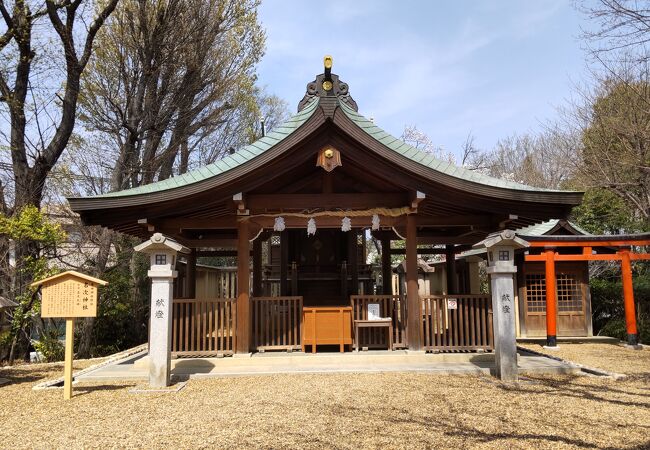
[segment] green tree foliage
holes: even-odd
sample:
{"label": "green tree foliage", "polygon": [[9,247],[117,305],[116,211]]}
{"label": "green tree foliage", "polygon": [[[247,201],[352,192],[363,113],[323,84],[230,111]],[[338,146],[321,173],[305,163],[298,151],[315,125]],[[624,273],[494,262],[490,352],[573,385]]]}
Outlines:
{"label": "green tree foliage", "polygon": [[[605,80],[586,113],[587,122],[582,134],[581,160],[579,167],[579,181],[589,188],[600,190],[604,189],[617,196],[627,208],[629,216],[628,231],[646,227],[650,219],[650,140],[650,84],[644,81],[635,81]],[[617,207],[623,206],[617,201]]]}
{"label": "green tree foliage", "polygon": [[649,224],[634,220],[629,208],[622,198],[610,190],[603,188],[592,188],[585,191],[582,204],[572,210],[573,219],[583,228],[593,234],[615,234],[625,230],[642,230],[648,227]]}
{"label": "green tree foliage", "polygon": [[[109,284],[99,289],[99,297],[98,314],[94,321],[90,336],[88,356],[94,357],[112,353],[146,342],[148,335],[149,300],[146,273],[148,269],[148,258],[143,255],[135,254],[125,251],[117,251],[115,264],[103,274],[103,278]],[[136,243],[134,239],[121,235],[118,239],[118,246],[125,247],[131,247]],[[78,340],[83,337],[78,335]]]}
{"label": "green tree foliage", "polygon": [[[590,283],[592,306],[593,325],[595,333],[602,335],[610,336],[625,340],[626,330],[624,307],[621,294],[622,290],[622,284],[619,271],[611,268],[599,276],[591,279]],[[637,314],[637,328],[642,343],[650,344],[650,277],[647,269],[640,268],[634,278],[634,291]]]}
{"label": "green tree foliage", "polygon": [[[57,269],[50,266],[47,262],[55,255],[57,245],[64,241],[66,236],[59,224],[55,224],[47,220],[41,212],[34,206],[26,206],[11,216],[0,215],[0,234],[11,242],[30,241],[35,247],[35,252],[31,255],[25,256],[21,264],[13,270],[21,271],[21,277],[11,277],[15,280],[33,280],[45,278],[56,273]],[[40,305],[35,289],[28,284],[12,286],[12,296],[19,305],[11,312],[12,326],[11,333],[7,340],[10,344],[9,357],[10,362],[18,352],[25,353],[29,345],[32,331],[35,321],[39,319]],[[9,259],[8,253],[4,258]],[[0,355],[4,352],[0,348]]]}
{"label": "green tree foliage", "polygon": [[[650,86],[639,73],[634,78],[627,72],[624,77],[618,76],[600,81],[596,94],[589,97],[589,104],[577,110],[576,115],[582,124],[581,136],[574,185],[585,190],[584,202],[573,210],[573,219],[588,231],[597,234],[620,234],[650,231],[650,125]],[[620,265],[594,261],[590,266],[594,332],[624,338],[625,328]],[[650,265],[642,261],[633,263],[634,289],[639,332],[642,342],[650,341],[650,289]]]}

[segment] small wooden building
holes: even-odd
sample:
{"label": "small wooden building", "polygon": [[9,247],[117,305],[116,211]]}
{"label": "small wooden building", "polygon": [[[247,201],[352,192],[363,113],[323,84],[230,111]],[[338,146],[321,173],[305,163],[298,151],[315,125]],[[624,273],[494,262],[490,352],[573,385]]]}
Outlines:
{"label": "small wooden building", "polygon": [[[563,261],[556,264],[557,320],[557,337],[584,337],[593,335],[588,261]],[[526,262],[523,253],[517,259],[518,271],[517,275],[518,337],[546,337],[546,271],[544,262]],[[549,236],[585,236],[590,234],[569,221],[557,219],[517,230],[517,234],[526,238]]]}
{"label": "small wooden building", "polygon": [[[556,218],[565,218],[582,197],[582,193],[541,189],[490,177],[442,161],[395,138],[362,115],[346,84],[328,67],[310,83],[294,117],[254,143],[205,167],[148,185],[88,198],[69,198],[69,204],[86,225],[100,225],[144,239],[159,231],[193,250],[187,259],[187,290],[174,303],[174,354],[224,354],[262,349],[303,349],[310,329],[304,329],[304,311],[321,308],[324,318],[334,309],[341,312],[340,330],[326,330],[350,337],[350,328],[366,318],[370,303],[379,305],[378,316],[391,318],[392,339],[385,339],[385,330],[361,330],[362,345],[423,350],[491,349],[491,301],[487,295],[470,294],[467,285],[450,276],[447,294],[421,296],[418,291],[418,254],[432,249],[417,249],[420,244],[440,244],[449,261],[497,229],[520,228]],[[366,229],[382,242],[382,280],[391,280],[391,241],[405,240],[406,292],[369,293],[364,283],[370,282],[362,245]],[[196,298],[196,260],[197,256],[237,255],[237,297]],[[454,309],[448,309],[445,295],[454,297]]]}

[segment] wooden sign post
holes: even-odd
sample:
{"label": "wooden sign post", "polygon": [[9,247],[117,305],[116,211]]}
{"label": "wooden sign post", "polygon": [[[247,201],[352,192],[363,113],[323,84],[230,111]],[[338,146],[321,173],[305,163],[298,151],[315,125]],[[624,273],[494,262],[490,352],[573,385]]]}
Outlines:
{"label": "wooden sign post", "polygon": [[97,287],[109,284],[105,281],[74,271],[67,271],[32,283],[32,287],[42,286],[41,318],[66,318],[65,362],[64,371],[64,400],[72,399],[72,376],[74,329],[74,319],[80,317],[97,317]]}

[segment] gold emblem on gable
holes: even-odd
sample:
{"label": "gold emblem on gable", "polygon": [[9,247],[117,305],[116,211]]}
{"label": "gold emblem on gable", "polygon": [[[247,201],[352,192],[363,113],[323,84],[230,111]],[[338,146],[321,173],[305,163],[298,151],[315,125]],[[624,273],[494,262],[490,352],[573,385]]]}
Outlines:
{"label": "gold emblem on gable", "polygon": [[317,159],[317,163],[316,165],[321,167],[327,171],[330,172],[337,167],[342,165],[340,152],[332,146],[327,146],[320,150]]}

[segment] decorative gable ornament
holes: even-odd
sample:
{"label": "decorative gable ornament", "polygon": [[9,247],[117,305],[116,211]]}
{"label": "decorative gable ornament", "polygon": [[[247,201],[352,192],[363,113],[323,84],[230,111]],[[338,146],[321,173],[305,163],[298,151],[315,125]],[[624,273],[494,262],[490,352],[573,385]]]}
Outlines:
{"label": "decorative gable ornament", "polygon": [[317,166],[321,167],[329,173],[337,167],[342,165],[340,152],[332,146],[327,146],[322,149],[319,152],[316,165]]}
{"label": "decorative gable ornament", "polygon": [[373,214],[372,219],[372,230],[379,230],[380,226],[380,219],[378,215],[379,214]]}
{"label": "decorative gable ornament", "polygon": [[341,230],[345,232],[347,232],[351,230],[351,219],[347,217],[344,217],[342,220]]}
{"label": "decorative gable ornament", "polygon": [[316,231],[316,223],[314,219],[315,218],[310,218],[307,224],[307,232],[308,236],[311,235],[315,235]]}
{"label": "decorative gable ornament", "polygon": [[276,217],[274,223],[274,228],[273,226],[274,231],[280,232],[284,231],[286,227],[285,222],[283,217]]}

